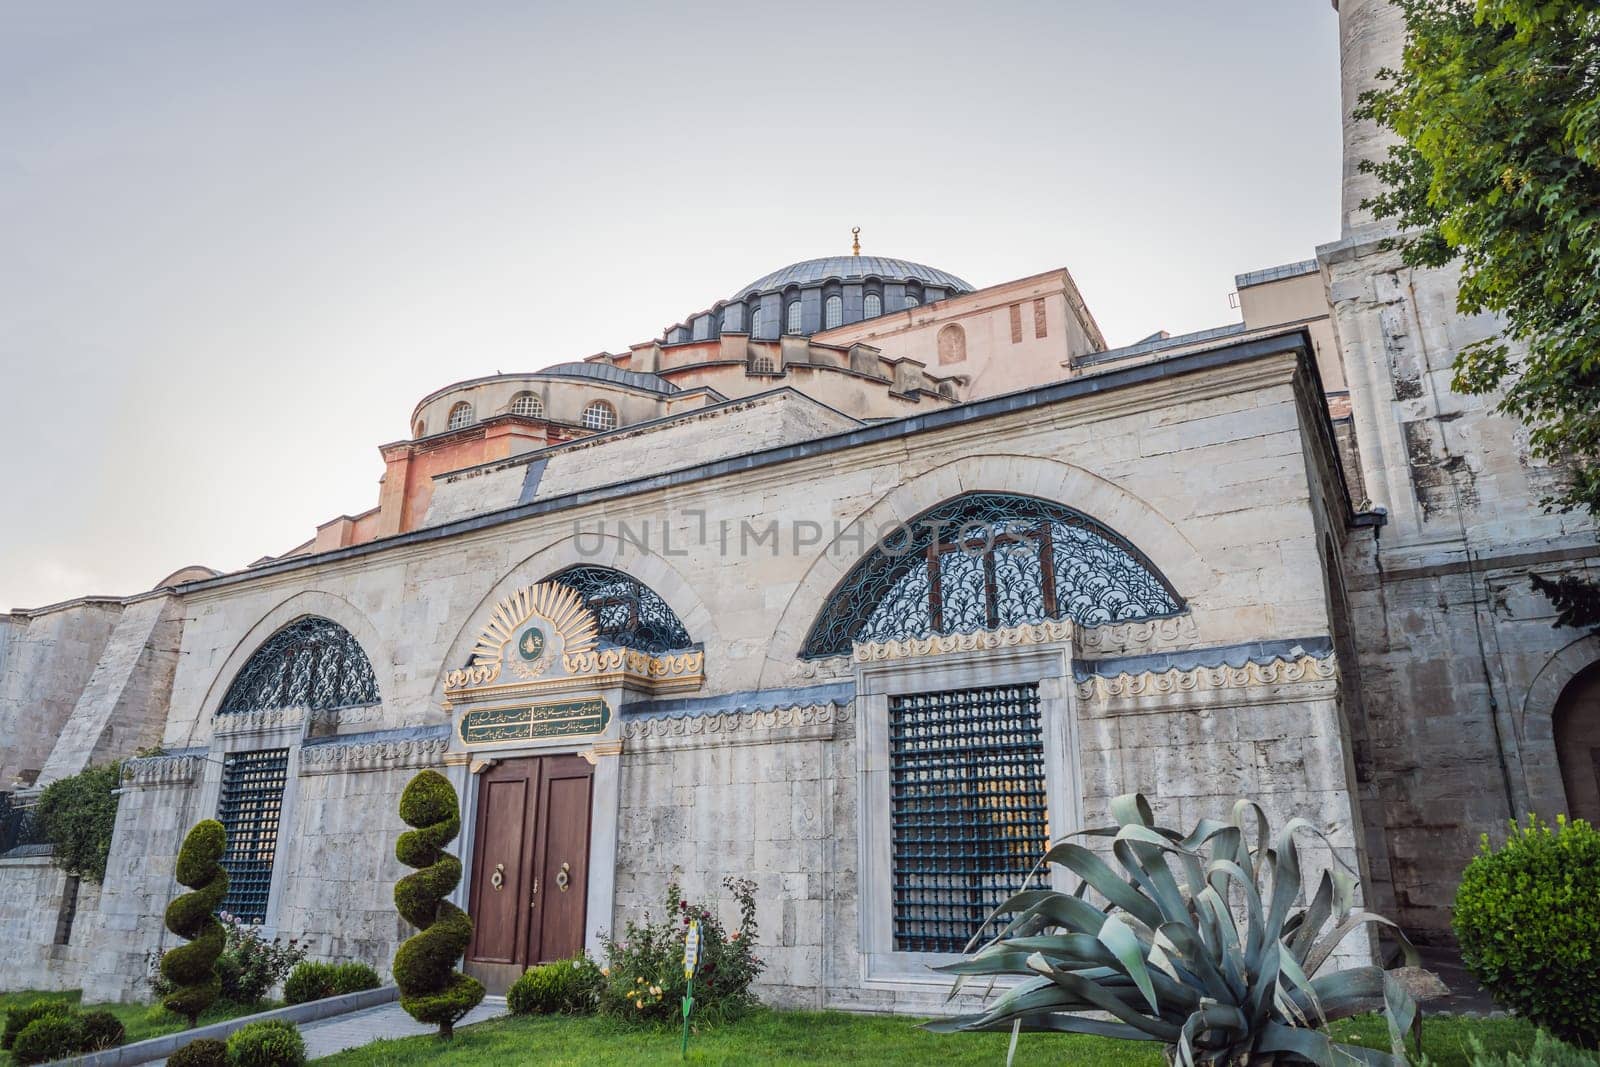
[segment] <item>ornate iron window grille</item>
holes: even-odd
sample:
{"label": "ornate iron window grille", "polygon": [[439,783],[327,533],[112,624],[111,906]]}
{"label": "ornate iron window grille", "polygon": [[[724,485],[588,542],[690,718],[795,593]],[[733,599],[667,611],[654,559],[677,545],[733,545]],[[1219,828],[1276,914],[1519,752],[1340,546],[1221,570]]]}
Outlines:
{"label": "ornate iron window grille", "polygon": [[650,588],[626,574],[606,567],[579,565],[560,572],[549,579],[578,593],[596,619],[602,643],[656,653],[689,648],[693,643],[681,621],[668,604]]}
{"label": "ornate iron window grille", "polygon": [[293,707],[321,710],[375,704],[380,700],[374,672],[361,646],[347,630],[328,619],[313,616],[301,619],[279,630],[258,649],[232,682],[219,708],[219,715]]}
{"label": "ornate iron window grille", "polygon": [[218,818],[227,832],[227,846],[220,862],[229,875],[228,893],[220,909],[247,923],[260,923],[265,921],[287,772],[288,749],[278,749],[231,754],[225,758]]}
{"label": "ornate iron window grille", "polygon": [[889,722],[894,943],[896,951],[953,953],[963,951],[990,912],[1022,887],[1029,871],[1048,846],[1048,819],[1037,685],[1027,684],[891,696]]}
{"label": "ornate iron window grille", "polygon": [[815,658],[849,654],[853,643],[989,630],[1049,619],[1071,618],[1084,627],[1180,613],[1183,600],[1141,552],[1111,529],[1076,510],[1037,498],[1010,494],[974,493],[945,502],[895,530],[845,577],[834,591],[807,637],[801,656]]}

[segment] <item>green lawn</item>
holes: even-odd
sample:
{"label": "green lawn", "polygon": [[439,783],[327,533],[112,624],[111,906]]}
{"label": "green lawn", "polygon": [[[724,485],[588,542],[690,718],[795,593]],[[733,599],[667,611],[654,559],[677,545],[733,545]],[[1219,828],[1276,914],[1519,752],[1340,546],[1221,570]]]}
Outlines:
{"label": "green lawn", "polygon": [[[689,1062],[708,1065],[769,1064],[979,1065],[993,1067],[1004,1063],[1008,1034],[934,1035],[918,1029],[914,1020],[893,1017],[772,1011],[695,1035],[690,1042]],[[639,1031],[602,1018],[540,1018],[499,1019],[464,1029],[447,1045],[432,1037],[382,1041],[316,1062],[339,1067],[396,1067],[419,1065],[534,1063],[578,1067],[669,1065],[680,1063],[677,1031]],[[1023,1034],[1015,1061],[1019,1065],[1129,1065],[1163,1067],[1161,1046],[1079,1036]],[[1490,1051],[1531,1048],[1534,1029],[1520,1020],[1439,1018],[1424,1023],[1424,1048],[1433,1064],[1466,1066],[1465,1035],[1474,1032]],[[1335,1037],[1387,1048],[1386,1030],[1380,1018],[1367,1017],[1335,1024]]]}
{"label": "green lawn", "polygon": [[[185,1029],[183,1020],[166,1012],[158,1006],[139,1004],[103,1004],[88,1006],[109,1011],[120,1019],[126,1028],[129,1043]],[[14,1008],[42,999],[80,1004],[80,992],[23,992],[0,994],[0,1016]],[[277,1006],[273,1004],[247,1007],[229,1003],[213,1007],[200,1018],[201,1026]],[[9,1052],[0,1051],[0,1067],[11,1067],[13,1062]]]}

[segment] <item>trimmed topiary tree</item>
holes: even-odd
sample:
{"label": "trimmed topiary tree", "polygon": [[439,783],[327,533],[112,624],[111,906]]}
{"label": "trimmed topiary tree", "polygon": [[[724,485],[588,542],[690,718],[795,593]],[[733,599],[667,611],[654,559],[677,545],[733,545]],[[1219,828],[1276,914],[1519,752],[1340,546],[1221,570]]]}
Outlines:
{"label": "trimmed topiary tree", "polygon": [[1600,1047],[1600,876],[1600,831],[1584,821],[1559,818],[1554,829],[1530,816],[1525,827],[1512,826],[1511,836],[1499,850],[1492,849],[1485,834],[1479,854],[1467,865],[1455,899],[1452,922],[1467,968],[1496,1000],[1561,1039],[1591,1049]]}
{"label": "trimmed topiary tree", "polygon": [[479,982],[453,969],[471,940],[472,924],[466,913],[444,899],[460,882],[462,869],[459,860],[443,850],[457,835],[460,825],[458,801],[450,782],[433,770],[425,770],[415,776],[403,793],[399,810],[402,820],[415,828],[400,835],[395,851],[399,861],[419,870],[396,883],[394,898],[398,912],[421,932],[404,942],[396,952],[393,969],[402,1007],[419,1022],[438,1025],[441,1038],[452,1037],[454,1024],[482,1000],[486,992]]}
{"label": "trimmed topiary tree", "polygon": [[175,898],[165,911],[166,929],[190,942],[168,951],[161,959],[161,973],[174,990],[163,999],[165,1008],[187,1019],[190,1028],[196,1026],[199,1016],[218,998],[222,984],[215,965],[225,946],[225,929],[214,914],[226,896],[229,878],[219,862],[226,846],[226,832],[220,821],[206,819],[196,824],[184,840],[178,856],[175,880],[194,891]]}

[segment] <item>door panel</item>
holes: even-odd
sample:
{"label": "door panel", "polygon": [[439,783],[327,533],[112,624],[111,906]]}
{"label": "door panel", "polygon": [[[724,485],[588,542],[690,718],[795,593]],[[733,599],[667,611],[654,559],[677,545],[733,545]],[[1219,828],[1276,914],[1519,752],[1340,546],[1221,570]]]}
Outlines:
{"label": "door panel", "polygon": [[480,789],[470,908],[475,932],[467,958],[481,963],[520,964],[529,889],[531,819],[530,802],[536,794],[538,766],[535,760],[506,761],[484,773]]}
{"label": "door panel", "polygon": [[537,849],[537,875],[540,885],[528,953],[530,962],[547,962],[571,957],[584,949],[587,894],[587,873],[593,767],[578,757],[546,757],[540,796]]}

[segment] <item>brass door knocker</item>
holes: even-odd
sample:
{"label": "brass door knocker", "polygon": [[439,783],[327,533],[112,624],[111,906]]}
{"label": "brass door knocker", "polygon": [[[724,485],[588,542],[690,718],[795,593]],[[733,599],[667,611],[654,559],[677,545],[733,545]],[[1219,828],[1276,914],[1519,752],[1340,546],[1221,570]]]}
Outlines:
{"label": "brass door knocker", "polygon": [[490,884],[495,891],[499,891],[503,888],[504,882],[504,863],[497,863],[490,879]]}
{"label": "brass door knocker", "polygon": [[556,883],[560,891],[565,892],[569,887],[570,880],[569,876],[570,866],[569,862],[563,862],[556,877]]}

